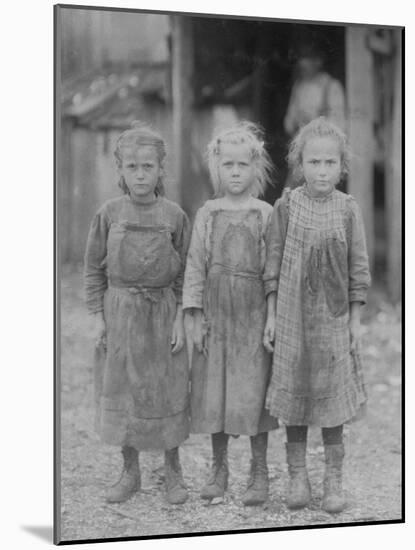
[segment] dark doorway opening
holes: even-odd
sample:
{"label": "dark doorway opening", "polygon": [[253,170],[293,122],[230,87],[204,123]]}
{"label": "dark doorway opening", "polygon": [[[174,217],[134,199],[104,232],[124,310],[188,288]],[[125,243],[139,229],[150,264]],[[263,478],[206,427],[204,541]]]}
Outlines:
{"label": "dark doorway opening", "polygon": [[269,188],[264,199],[273,204],[281,194],[287,175],[286,158],[289,138],[285,132],[283,123],[295,74],[296,54],[301,46],[312,45],[324,53],[324,69],[345,86],[345,27],[337,25],[328,25],[279,22],[275,21],[239,20],[228,18],[217,19],[197,17],[193,18],[194,24],[195,54],[195,87],[196,101],[200,104],[217,102],[249,106],[252,113],[252,120],[261,124],[265,131],[269,151],[277,170],[274,188]]}

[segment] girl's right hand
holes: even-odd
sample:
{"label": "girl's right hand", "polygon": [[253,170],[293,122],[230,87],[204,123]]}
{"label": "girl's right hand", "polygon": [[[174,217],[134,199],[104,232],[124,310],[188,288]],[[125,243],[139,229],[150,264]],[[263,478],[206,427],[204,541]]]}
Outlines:
{"label": "girl's right hand", "polygon": [[93,332],[95,344],[96,348],[103,344],[105,350],[107,345],[106,332],[106,325],[104,317],[102,312],[98,312],[94,314],[94,325]]}
{"label": "girl's right hand", "polygon": [[203,353],[206,358],[207,354],[207,337],[206,324],[204,316],[202,310],[195,310],[193,318],[193,333],[192,338],[195,346],[199,353]]}
{"label": "girl's right hand", "polygon": [[267,351],[271,353],[275,350],[273,345],[275,338],[276,323],[274,315],[267,318],[267,319],[264,331],[263,344]]}

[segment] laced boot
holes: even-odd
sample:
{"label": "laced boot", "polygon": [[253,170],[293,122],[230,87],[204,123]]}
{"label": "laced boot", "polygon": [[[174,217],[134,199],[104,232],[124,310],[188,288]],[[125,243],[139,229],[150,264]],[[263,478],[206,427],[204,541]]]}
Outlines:
{"label": "laced boot", "polygon": [[183,504],[188,498],[187,488],[183,478],[181,465],[179,459],[179,451],[177,446],[175,448],[165,451],[165,476],[166,498],[170,504]]}
{"label": "laced boot", "polygon": [[311,489],[306,466],[306,442],[287,442],[286,446],[288,469],[290,478],[289,483],[287,502],[288,507],[292,509],[305,507],[311,501]]}
{"label": "laced boot", "polygon": [[264,432],[250,437],[252,455],[250,476],[248,482],[247,489],[242,498],[243,503],[245,506],[262,504],[267,500],[269,484],[268,479],[268,471],[266,459],[267,446],[268,442],[268,432]]}
{"label": "laced boot", "polygon": [[139,490],[141,485],[141,481],[138,458],[138,452],[135,448],[127,446],[122,447],[123,464],[123,468],[121,476],[119,480],[116,484],[109,488],[106,497],[107,502],[112,503],[123,502],[131,498],[133,494]]}
{"label": "laced boot", "polygon": [[221,433],[212,434],[213,461],[211,474],[201,492],[201,498],[210,500],[219,497],[223,497],[228,485],[228,467],[227,454],[228,434]]}
{"label": "laced boot", "polygon": [[329,513],[338,513],[345,509],[346,502],[342,487],[342,470],[344,454],[344,445],[342,443],[338,444],[325,445],[325,463],[324,492],[323,496],[322,509]]}

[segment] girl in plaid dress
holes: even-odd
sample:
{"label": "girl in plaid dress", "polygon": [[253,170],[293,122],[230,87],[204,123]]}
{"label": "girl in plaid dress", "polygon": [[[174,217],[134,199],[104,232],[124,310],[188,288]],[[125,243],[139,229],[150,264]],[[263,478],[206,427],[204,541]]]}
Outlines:
{"label": "girl in plaid dress", "polygon": [[252,123],[242,123],[217,135],[208,146],[208,158],[210,175],[217,192],[217,198],[210,200],[197,212],[186,267],[183,294],[183,308],[193,313],[193,340],[196,349],[193,355],[191,379],[191,432],[211,434],[213,457],[212,472],[200,495],[206,500],[224,496],[228,481],[227,447],[229,436],[250,435],[252,456],[250,478],[242,501],[246,505],[260,504],[266,500],[268,493],[268,479],[266,458],[268,431],[277,428],[277,420],[269,415],[264,408],[266,390],[269,379],[271,360],[262,343],[266,312],[266,302],[262,278],[265,261],[265,232],[273,207],[255,197],[263,193],[270,178],[271,164],[259,131]]}
{"label": "girl in plaid dress", "polygon": [[348,148],[344,132],[321,116],[301,129],[291,143],[288,159],[294,175],[301,186],[286,192],[275,204],[267,236],[267,256],[264,281],[267,298],[267,319],[264,335],[264,345],[273,355],[273,370],[266,401],[267,409],[286,424],[287,438],[286,450],[290,480],[287,505],[292,508],[304,507],[310,502],[311,492],[306,467],[306,443],[308,426],[315,425],[322,428],[326,465],[322,508],[331,513],[340,512],[345,506],[342,484],[342,466],[344,451],[342,436],[343,424],[359,416],[366,401],[359,351],[360,309],[365,302],[370,279],[363,224],[358,205],[352,197],[334,188],[348,170]]}

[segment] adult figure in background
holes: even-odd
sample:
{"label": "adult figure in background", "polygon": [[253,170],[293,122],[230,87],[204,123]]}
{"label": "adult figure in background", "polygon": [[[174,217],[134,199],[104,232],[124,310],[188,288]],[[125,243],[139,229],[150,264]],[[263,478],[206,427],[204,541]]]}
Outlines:
{"label": "adult figure in background", "polygon": [[320,116],[324,116],[344,131],[346,119],[345,94],[342,84],[324,70],[324,57],[321,51],[312,45],[303,45],[299,51],[296,69],[296,77],[292,89],[286,114],[284,120],[284,128],[291,139],[301,127]]}

